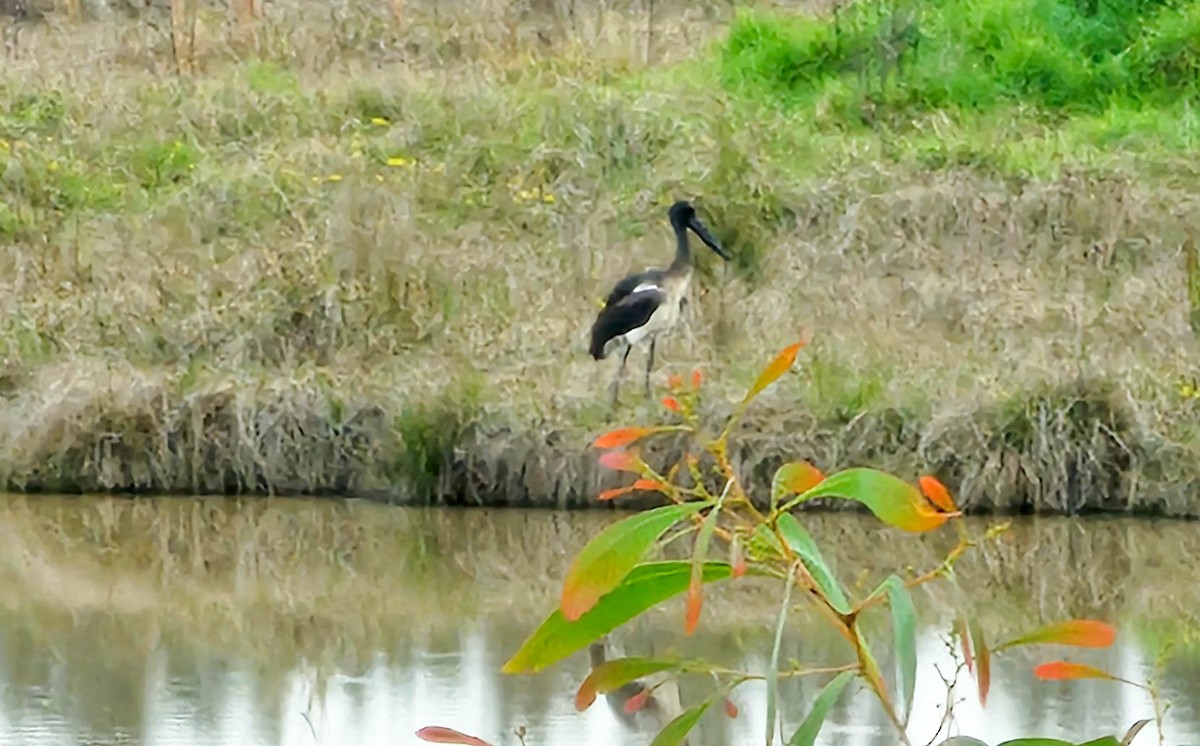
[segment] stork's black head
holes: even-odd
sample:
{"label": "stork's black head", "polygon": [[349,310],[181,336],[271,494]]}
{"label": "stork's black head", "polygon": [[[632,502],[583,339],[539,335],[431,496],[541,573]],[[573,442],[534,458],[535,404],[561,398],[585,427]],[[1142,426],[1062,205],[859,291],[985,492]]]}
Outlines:
{"label": "stork's black head", "polygon": [[728,262],[733,257],[725,248],[720,245],[703,224],[696,216],[695,210],[687,200],[680,200],[673,204],[669,209],[668,213],[672,226],[678,231],[690,229],[708,246],[716,253]]}

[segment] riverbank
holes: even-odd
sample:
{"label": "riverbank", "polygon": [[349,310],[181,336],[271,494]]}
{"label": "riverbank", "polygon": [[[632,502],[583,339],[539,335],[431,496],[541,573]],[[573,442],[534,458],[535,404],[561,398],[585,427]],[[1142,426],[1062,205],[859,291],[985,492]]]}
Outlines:
{"label": "riverbank", "polygon": [[[1196,209],[1194,93],[1173,71],[1186,68],[1192,48],[1161,42],[1190,28],[1196,11],[1160,11],[1141,32],[1117,24],[1139,52],[1105,68],[1075,67],[1061,97],[1028,93],[1044,69],[1009,67],[935,87],[965,13],[949,0],[912,7],[932,54],[875,80],[861,62],[865,41],[893,33],[864,15],[840,21],[724,15],[723,6],[604,7],[567,15],[498,2],[479,12],[409,2],[399,23],[382,7],[329,10],[285,2],[243,32],[210,7],[198,10],[197,72],[179,79],[172,71],[169,40],[144,17],[34,25],[22,38],[30,52],[0,72],[5,203],[0,209],[0,483],[15,491],[364,495],[397,502],[584,507],[617,477],[598,471],[587,441],[606,426],[606,388],[616,361],[591,362],[584,339],[599,296],[623,272],[666,261],[672,246],[665,206],[687,196],[737,257],[729,266],[703,251],[689,333],[660,347],[655,378],[702,368],[716,415],[742,392],[769,357],[809,326],[816,334],[792,375],[759,400],[739,443],[755,487],[784,459],[807,458],[826,472],[856,464],[941,476],[968,511],[1127,511],[1200,516],[1196,389],[1200,288],[1188,231]],[[638,399],[641,355],[632,355],[622,422],[666,416]],[[1064,39],[1037,63],[1073,65],[1094,40]],[[1012,37],[977,41],[1011,53]],[[829,64],[808,69],[815,43]]]}

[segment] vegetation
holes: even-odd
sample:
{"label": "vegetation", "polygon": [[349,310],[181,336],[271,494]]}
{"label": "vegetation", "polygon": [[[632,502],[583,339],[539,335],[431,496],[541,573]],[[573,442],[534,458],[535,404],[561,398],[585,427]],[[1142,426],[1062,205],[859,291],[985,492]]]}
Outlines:
{"label": "vegetation", "polygon": [[[743,362],[757,345],[806,324],[823,329],[808,367],[773,390],[761,413],[742,420],[737,454],[748,484],[761,486],[795,452],[827,472],[858,465],[937,474],[966,510],[1199,512],[1196,426],[1197,274],[1192,238],[1197,4],[1029,0],[864,2],[785,13],[718,3],[572,3],[569,13],[497,0],[468,8],[417,0],[399,5],[272,3],[267,11],[177,2],[177,11],[93,6],[24,29],[19,53],[0,73],[0,478],[10,490],[360,494],[398,501],[583,506],[609,482],[578,454],[578,443],[605,425],[604,386],[612,370],[587,358],[584,338],[597,298],[621,273],[665,260],[670,250],[664,210],[675,197],[690,197],[737,258],[729,269],[703,258],[690,329],[659,349],[657,379],[699,366],[717,383],[701,417],[718,422],[755,372]],[[654,457],[670,463],[679,445],[669,440]],[[650,411],[631,397],[622,414]]]}
{"label": "vegetation", "polygon": [[[679,595],[686,595],[685,634],[691,635],[700,623],[706,585],[753,575],[782,582],[780,609],[769,666],[765,672],[730,670],[701,659],[629,657],[601,662],[580,685],[574,701],[578,710],[588,709],[599,695],[622,693],[627,713],[646,707],[668,678],[652,686],[644,679],[653,674],[710,676],[711,694],[677,714],[654,738],[655,746],[681,744],[709,708],[722,701],[730,718],[738,714],[728,695],[746,681],[766,679],[767,746],[777,737],[790,746],[812,746],[831,707],[853,681],[860,680],[878,699],[902,744],[910,744],[907,727],[912,710],[917,668],[916,611],[911,590],[936,582],[959,585],[955,564],[963,552],[1004,532],[1003,524],[976,538],[957,521],[959,540],[940,563],[924,573],[893,571],[868,594],[856,600],[828,566],[815,540],[791,510],[816,498],[848,499],[861,503],[884,524],[910,532],[934,531],[962,515],[939,480],[923,475],[915,486],[877,469],[851,468],[825,476],[806,461],[790,461],[775,472],[769,492],[769,512],[759,512],[730,460],[728,446],[732,425],[758,395],[792,368],[803,342],[786,347],[762,372],[718,435],[707,433],[695,414],[700,382],[685,390],[679,381],[662,403],[682,420],[678,425],[617,428],[595,439],[602,465],[638,476],[630,486],[599,495],[599,500],[614,499],[631,490],[660,491],[671,503],[621,519],[591,539],[576,555],[564,581],[559,605],[504,665],[505,674],[537,673],[584,648],[653,607]],[[966,604],[956,602],[950,636],[964,654],[953,681],[965,666],[974,678],[981,704],[987,704],[992,661],[1002,652],[1022,645],[1051,644],[1103,649],[1115,640],[1115,628],[1100,620],[1068,620],[1042,626],[996,644]],[[850,647],[850,661],[838,667],[780,666],[781,643],[797,606],[793,593],[811,603],[814,614],[835,629]],[[828,677],[805,719],[790,737],[778,729],[778,680],[798,676]],[[1156,686],[1136,684],[1079,661],[1055,660],[1038,665],[1033,673],[1043,680],[1103,679],[1145,688],[1154,701],[1161,744],[1164,712]],[[673,430],[695,436],[698,447],[663,475],[640,459],[640,445],[649,438]],[[878,664],[879,640],[869,641],[869,613],[880,605],[890,608],[896,674],[890,684]],[[488,746],[483,740],[444,726],[429,726],[416,732],[424,741]],[[650,558],[662,545],[693,536],[690,560]],[[1135,722],[1124,735],[1088,739],[1086,746],[1127,746],[1149,721]],[[1032,738],[1006,741],[1002,746],[1071,746],[1075,741]],[[974,737],[954,736],[941,741],[939,746],[988,746]],[[948,696],[939,736],[952,720],[953,697]],[[626,685],[644,680],[631,692]]]}

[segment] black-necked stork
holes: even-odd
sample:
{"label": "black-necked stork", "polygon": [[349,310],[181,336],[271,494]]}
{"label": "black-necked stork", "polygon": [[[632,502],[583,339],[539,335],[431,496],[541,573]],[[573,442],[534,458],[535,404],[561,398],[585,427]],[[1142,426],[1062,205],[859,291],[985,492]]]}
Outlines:
{"label": "black-necked stork", "polygon": [[628,357],[634,345],[648,338],[650,343],[645,376],[646,397],[651,396],[650,375],[654,361],[656,342],[659,335],[674,326],[680,318],[692,275],[692,260],[687,230],[692,229],[701,240],[726,261],[732,260],[732,255],[718,243],[696,216],[695,210],[689,202],[680,200],[667,211],[678,241],[674,261],[665,269],[651,269],[630,275],[617,282],[609,294],[591,329],[590,353],[595,360],[604,360],[614,347],[624,346],[625,350],[612,385],[612,404],[616,402],[620,383]]}

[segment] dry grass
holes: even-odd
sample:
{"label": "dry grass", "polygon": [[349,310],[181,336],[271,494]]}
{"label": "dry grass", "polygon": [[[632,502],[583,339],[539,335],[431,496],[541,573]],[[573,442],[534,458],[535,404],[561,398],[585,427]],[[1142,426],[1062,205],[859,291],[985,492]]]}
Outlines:
{"label": "dry grass", "polygon": [[[13,490],[368,494],[398,501],[574,506],[587,504],[602,480],[584,443],[604,422],[604,388],[614,367],[589,360],[584,339],[597,296],[624,271],[664,261],[672,247],[664,207],[677,196],[691,197],[740,258],[728,268],[703,259],[692,328],[661,351],[656,379],[699,365],[718,394],[733,399],[771,355],[809,325],[818,333],[798,375],[765,399],[745,435],[744,460],[763,477],[784,457],[807,457],[826,470],[857,463],[940,473],[971,509],[1110,510],[1199,515],[1195,399],[1180,384],[1196,375],[1184,229],[1196,209],[1186,151],[1064,153],[1052,129],[1016,117],[978,135],[970,122],[939,137],[949,152],[965,143],[997,155],[989,165],[955,166],[928,156],[928,134],[893,141],[887,132],[841,131],[716,88],[707,43],[726,34],[727,5],[655,3],[651,37],[642,3],[436,3],[317,5],[236,3],[236,11],[195,3],[194,69],[172,59],[170,10],[84,9],[82,22],[65,27],[53,14],[23,35],[24,54],[1,72],[0,165],[6,197],[0,222],[0,474]],[[652,416],[630,403],[622,417]]]}

